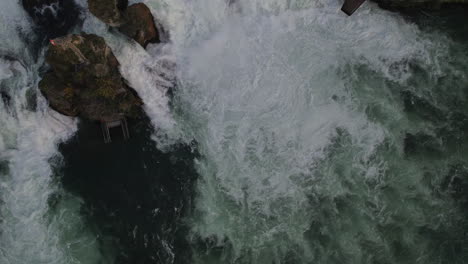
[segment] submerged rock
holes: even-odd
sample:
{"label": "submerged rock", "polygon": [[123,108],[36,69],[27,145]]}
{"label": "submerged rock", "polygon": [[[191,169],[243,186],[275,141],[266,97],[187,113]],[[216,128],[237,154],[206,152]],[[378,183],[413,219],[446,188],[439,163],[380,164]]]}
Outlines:
{"label": "submerged rock", "polygon": [[124,17],[123,13],[126,8],[128,4],[128,0],[88,0],[88,6],[91,13],[99,19],[105,23],[111,26],[121,26],[124,22]]}
{"label": "submerged rock", "polygon": [[50,106],[60,113],[70,116],[78,116],[92,120],[116,120],[123,116],[134,117],[138,115],[141,101],[131,88],[126,85],[118,70],[119,64],[115,56],[102,38],[92,34],[75,34],[51,41],[45,61],[51,66],[51,71],[45,74],[39,85],[40,89],[49,102]]}
{"label": "submerged rock", "polygon": [[128,36],[138,42],[141,46],[146,47],[148,43],[156,43],[160,42],[159,33],[156,27],[153,16],[150,10],[144,3],[140,3],[129,6],[125,13],[125,22],[119,29],[122,33]]}
{"label": "submerged rock", "polygon": [[74,1],[66,0],[22,0],[22,5],[34,22],[45,34],[49,38],[53,38],[65,35],[77,22],[79,18],[79,13],[78,8]]}

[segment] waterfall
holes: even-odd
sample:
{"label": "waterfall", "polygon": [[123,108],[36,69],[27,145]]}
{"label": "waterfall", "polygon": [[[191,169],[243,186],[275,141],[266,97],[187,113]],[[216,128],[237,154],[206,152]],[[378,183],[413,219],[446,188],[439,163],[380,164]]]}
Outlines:
{"label": "waterfall", "polygon": [[[448,62],[452,52],[461,52],[460,47],[440,32],[425,32],[396,14],[382,10],[372,3],[366,3],[356,14],[349,18],[340,12],[341,0],[301,1],[259,0],[255,1],[183,0],[177,1],[146,1],[169,26],[176,60],[178,84],[175,101],[177,124],[198,142],[202,156],[198,164],[199,180],[197,186],[196,210],[190,221],[195,263],[436,263],[445,258],[461,263],[463,254],[456,256],[451,252],[462,245],[461,237],[452,234],[459,232],[462,215],[443,185],[454,166],[467,157],[464,151],[449,149],[439,125],[431,123],[411,108],[427,111],[425,104],[434,105],[447,116],[459,109],[449,107],[466,88],[461,83],[441,81],[449,75],[466,81],[466,74]],[[412,154],[408,150],[414,135],[425,135],[442,145],[442,158],[433,160],[429,150],[424,150],[425,141],[415,140],[422,152]],[[404,100],[406,92],[422,99],[422,105]],[[435,238],[436,234],[449,240]],[[466,61],[466,53],[459,61]]]}
{"label": "waterfall", "polygon": [[43,51],[36,60],[30,45],[34,44],[33,30],[28,17],[17,1],[7,1],[1,2],[0,15],[1,26],[0,31],[0,91],[4,100],[0,100],[0,263],[80,263],[84,258],[87,263],[98,263],[100,255],[96,238],[85,225],[79,213],[81,203],[79,199],[63,192],[53,180],[53,169],[54,161],[59,162],[57,145],[71,136],[76,131],[76,122],[49,109],[46,101],[38,91],[37,85],[39,80],[38,71],[43,62]]}
{"label": "waterfall", "polygon": [[[462,43],[436,28],[423,28],[395,13],[381,9],[369,0],[350,18],[340,11],[342,0],[130,0],[130,4],[143,1],[170,36],[168,43],[150,44],[146,50],[86,11],[87,0],[76,0],[82,8],[83,31],[103,36],[119,61],[121,74],[143,99],[145,111],[155,129],[153,139],[161,154],[150,153],[151,147],[143,145],[145,173],[159,171],[150,159],[169,154],[167,169],[177,163],[171,148],[180,143],[197,145],[196,169],[199,175],[195,188],[196,196],[193,208],[185,219],[192,259],[177,259],[177,246],[155,234],[140,234],[136,223],[133,236],[162,240],[163,248],[153,248],[169,263],[279,263],[464,263],[467,255],[465,198],[468,184],[467,143],[468,112],[466,92],[468,55]],[[0,263],[113,263],[112,253],[102,251],[103,241],[80,212],[84,202],[78,197],[63,190],[57,180],[62,164],[57,145],[73,136],[77,129],[77,121],[50,110],[37,87],[45,51],[41,48],[38,54],[31,51],[35,41],[30,20],[16,1],[8,0],[0,4],[0,135]],[[167,220],[158,207],[141,213],[144,217],[133,222],[144,225],[148,214]],[[168,199],[179,194],[152,186]],[[180,203],[173,214],[180,216]],[[147,171],[146,163],[155,166]]]}

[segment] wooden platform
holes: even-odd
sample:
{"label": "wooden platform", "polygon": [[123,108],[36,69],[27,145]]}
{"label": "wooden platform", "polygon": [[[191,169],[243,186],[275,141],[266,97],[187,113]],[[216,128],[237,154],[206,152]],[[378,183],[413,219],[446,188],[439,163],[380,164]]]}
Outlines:
{"label": "wooden platform", "polygon": [[101,127],[103,135],[104,141],[104,143],[111,143],[112,141],[110,130],[112,128],[118,127],[120,126],[122,130],[123,139],[127,141],[130,137],[127,122],[125,117],[122,118],[117,120],[107,121],[101,121]]}

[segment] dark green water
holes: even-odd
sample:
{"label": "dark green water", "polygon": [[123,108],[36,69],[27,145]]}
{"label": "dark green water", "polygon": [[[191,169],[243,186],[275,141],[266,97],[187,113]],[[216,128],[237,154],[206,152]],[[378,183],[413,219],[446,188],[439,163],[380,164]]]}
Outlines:
{"label": "dark green water", "polygon": [[183,220],[192,210],[193,186],[197,176],[194,167],[195,150],[188,146],[175,146],[167,153],[160,152],[151,138],[153,132],[148,120],[129,121],[131,140],[123,141],[120,129],[110,131],[113,136],[113,143],[105,144],[98,124],[80,122],[78,133],[70,140],[59,148],[64,160],[60,164],[56,176],[65,189],[84,199],[82,211],[89,225],[95,227],[96,232],[101,235],[102,250],[107,250],[117,258],[113,263],[186,263],[190,256],[190,251],[186,239],[188,226]]}
{"label": "dark green water", "polygon": [[[462,71],[466,64],[468,39],[464,11],[405,14],[407,23],[416,23],[423,34],[438,35],[452,42],[439,48],[449,48],[428,56],[438,65],[431,65],[416,56],[392,63],[389,67],[390,78],[367,63],[352,63],[339,67],[336,74],[345,81],[349,91],[344,93],[336,89],[324,94],[333,102],[345,105],[352,102],[353,110],[363,114],[368,121],[387,131],[383,140],[358,143],[353,131],[345,123],[335,129],[321,155],[306,169],[288,176],[282,155],[296,155],[288,150],[284,154],[279,142],[260,129],[260,138],[249,139],[247,153],[258,147],[268,149],[264,154],[248,154],[246,160],[240,161],[230,154],[229,145],[235,146],[230,125],[226,128],[225,149],[212,156],[210,144],[218,144],[197,131],[198,127],[210,126],[210,121],[202,121],[205,117],[197,114],[197,100],[205,100],[205,95],[216,91],[201,91],[195,96],[186,90],[188,86],[183,82],[174,92],[173,112],[178,113],[178,122],[187,122],[201,144],[201,156],[196,155],[190,146],[175,146],[167,153],[161,153],[151,139],[152,131],[147,121],[132,123],[131,141],[103,145],[96,125],[81,125],[77,136],[60,148],[64,162],[58,174],[64,187],[84,199],[83,213],[96,233],[102,234],[101,244],[107,255],[115,256],[117,263],[279,263],[357,263],[466,263],[468,243],[468,177],[467,148],[468,136],[467,77]],[[290,186],[295,194],[280,194],[273,188],[270,196],[262,194],[264,188],[251,178],[239,186],[236,177],[258,177],[266,182],[274,180],[277,173],[302,186]],[[366,144],[376,144],[369,157],[361,156]],[[402,82],[397,77],[405,74],[410,76]],[[437,52],[437,43],[426,52]],[[243,194],[241,198],[235,197],[239,187]],[[195,101],[195,108],[188,102],[187,98]],[[265,205],[273,212],[263,212]],[[273,166],[268,159],[279,162]],[[302,153],[300,146],[296,151]]]}

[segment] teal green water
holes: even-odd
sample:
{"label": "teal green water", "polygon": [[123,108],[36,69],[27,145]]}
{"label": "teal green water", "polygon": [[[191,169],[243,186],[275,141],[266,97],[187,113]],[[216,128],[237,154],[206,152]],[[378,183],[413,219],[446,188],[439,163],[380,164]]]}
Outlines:
{"label": "teal green water", "polygon": [[[179,209],[161,216],[153,206],[161,194],[170,201],[183,200],[176,192],[158,190],[159,186],[139,186],[146,191],[118,198],[128,206],[124,219],[110,220],[113,214],[103,210],[101,222],[90,223],[83,210],[92,207],[94,202],[112,203],[113,197],[102,196],[98,187],[69,186],[89,195],[84,200],[65,191],[59,181],[52,181],[53,167],[60,169],[64,161],[58,158],[58,144],[70,138],[77,129],[75,121],[48,110],[45,100],[39,95],[35,112],[28,105],[28,91],[37,91],[38,73],[42,55],[37,63],[28,52],[26,36],[31,26],[16,3],[9,1],[3,3],[1,34],[12,41],[0,41],[0,51],[15,55],[18,62],[0,59],[0,88],[12,97],[12,106],[0,99],[0,263],[112,263],[116,255],[127,256],[153,263],[250,263],[254,264],[303,263],[402,263],[447,264],[466,263],[468,258],[468,166],[467,162],[468,118],[468,63],[466,18],[461,14],[439,19],[422,14],[407,20],[367,2],[354,16],[348,18],[339,11],[341,0],[256,0],[252,1],[192,0],[146,1],[153,13],[170,32],[171,43],[151,46],[145,51],[85,12],[83,30],[104,36],[121,63],[121,72],[144,100],[146,112],[156,129],[153,138],[159,148],[167,152],[175,142],[197,140],[200,154],[195,163],[198,174],[193,208],[180,224],[190,229],[176,240],[187,240],[192,252],[172,241],[172,214],[180,218]],[[145,157],[131,163],[142,170],[115,166],[115,174],[127,180],[143,171],[149,182],[154,182],[151,173],[177,161],[190,163],[193,156],[170,157],[168,163],[158,167],[159,158],[152,151],[145,131],[145,139],[137,138],[132,149]],[[126,238],[130,248],[107,248],[99,229],[116,230],[114,235]],[[69,155],[80,169],[66,175],[72,179],[88,168],[80,166],[81,157],[71,149]],[[139,196],[155,199],[138,210]],[[159,221],[166,223],[169,231],[150,225]],[[148,248],[145,242],[150,235],[155,248]],[[171,102],[166,93],[170,87],[174,96]],[[92,183],[93,173],[82,177]],[[165,203],[165,212],[170,212],[172,204]],[[158,232],[166,232],[164,239],[158,238]],[[107,221],[105,227],[94,226]],[[137,230],[154,230],[144,234]],[[165,260],[154,260],[163,254]],[[87,1],[78,1],[85,8]]]}
{"label": "teal green water", "polygon": [[196,1],[189,3],[175,2],[184,6],[173,9],[182,13],[177,20],[188,21],[186,27],[174,25],[174,39],[179,59],[178,119],[200,144],[203,158],[199,161],[196,212],[191,219],[195,263],[465,263],[467,259],[466,214],[466,130],[468,123],[466,104],[468,85],[466,71],[467,59],[466,42],[443,32],[443,23],[426,24],[422,28],[398,15],[383,11],[371,4],[366,5],[353,17],[347,18],[338,12],[340,1],[238,1],[235,7],[224,7],[217,1]]}

